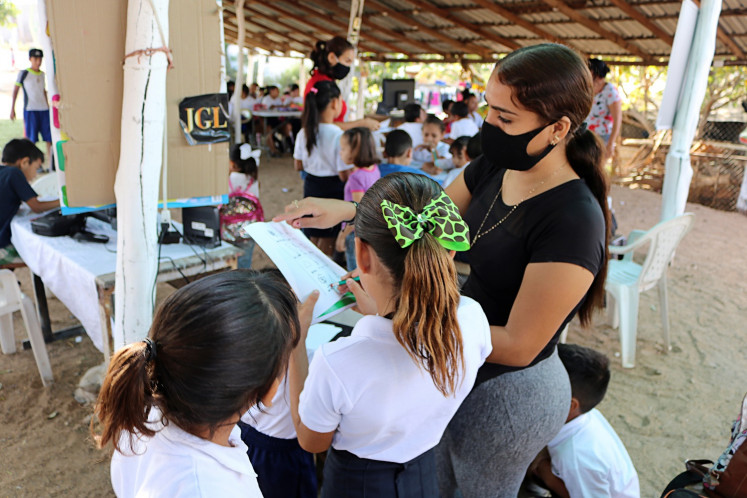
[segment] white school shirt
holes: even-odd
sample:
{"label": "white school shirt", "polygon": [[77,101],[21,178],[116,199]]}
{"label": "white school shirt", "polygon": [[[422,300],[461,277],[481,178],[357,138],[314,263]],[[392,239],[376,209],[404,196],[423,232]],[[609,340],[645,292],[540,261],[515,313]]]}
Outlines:
{"label": "white school shirt", "polygon": [[451,138],[455,140],[463,136],[474,137],[480,130],[475,123],[475,122],[468,117],[467,117],[451,123],[451,129],[448,138]]}
{"label": "white school shirt", "polygon": [[253,110],[254,106],[254,105],[259,101],[251,96],[247,96],[246,98],[242,98],[240,101],[240,109],[245,110]]}
{"label": "white school shirt", "polygon": [[[452,155],[449,151],[450,145],[443,142],[439,142],[436,147],[437,156],[440,158],[435,161],[435,166],[443,170],[449,170],[454,168],[454,165],[452,161]],[[420,149],[413,152],[413,156],[411,166],[414,167],[421,168],[424,163],[433,162],[433,152],[424,149]]]}
{"label": "white school shirt", "polygon": [[553,474],[563,480],[571,498],[640,498],[640,493],[638,476],[630,458],[622,442],[604,416],[596,408],[566,423],[556,437],[547,445],[551,458]]}
{"label": "white school shirt", "polygon": [[233,189],[238,190],[245,190],[250,181],[253,181],[252,185],[248,188],[248,192],[253,195],[259,198],[259,181],[253,179],[249,175],[234,171],[230,173],[229,178],[230,185]]}
{"label": "white school shirt", "polygon": [[45,75],[43,71],[38,71],[28,68],[23,82],[20,81],[24,71],[19,72],[16,84],[24,91],[24,111],[41,111],[48,110],[49,108],[45,92]]}
{"label": "white school shirt", "polygon": [[273,98],[269,95],[267,95],[262,98],[261,103],[268,108],[273,107],[282,107],[283,105],[283,100],[281,96],[277,97],[278,98]]}
{"label": "white school shirt", "polygon": [[398,129],[406,131],[410,136],[412,140],[412,144],[413,150],[420,145],[423,141],[422,132],[422,128],[423,124],[418,122],[406,122],[397,127]]}
{"label": "white school shirt", "polygon": [[481,128],[484,121],[483,117],[476,111],[472,111],[468,116],[468,118],[472,120],[477,126],[479,128]]}
{"label": "white school shirt", "polygon": [[465,166],[454,168],[447,172],[446,176],[442,179],[442,187],[445,188],[449,186],[465,169],[469,164],[469,162],[464,165]]}
{"label": "white school shirt", "polygon": [[354,327],[352,335],[324,345],[316,351],[300,399],[299,411],[302,422],[311,430],[323,433],[335,431],[332,444],[335,449],[348,451],[361,458],[398,463],[407,462],[436,446],[449,422],[473,387],[478,370],[492,350],[489,325],[480,305],[468,297],[461,297],[457,315],[463,339],[464,371],[458,376],[455,394],[447,396],[438,391],[426,370],[416,363],[393,335],[391,320],[378,316],[364,316]]}
{"label": "white school shirt", "polygon": [[125,454],[114,451],[111,464],[111,478],[114,491],[119,498],[182,497],[238,497],[262,498],[255,473],[247,456],[247,446],[242,442],[240,429],[235,425],[228,439],[232,447],[225,447],[190,434],[171,423],[161,429],[151,438],[134,438],[134,452],[129,451],[128,440],[129,434],[124,434],[122,447]]}
{"label": "white school shirt", "polygon": [[337,176],[339,171],[344,171],[353,167],[353,165],[348,165],[343,162],[340,156],[340,138],[344,132],[337,125],[333,124],[321,123],[319,125],[316,144],[309,155],[306,146],[305,130],[301,129],[298,134],[296,139],[294,151],[294,159],[302,161],[304,171],[312,175],[319,177],[324,177]]}

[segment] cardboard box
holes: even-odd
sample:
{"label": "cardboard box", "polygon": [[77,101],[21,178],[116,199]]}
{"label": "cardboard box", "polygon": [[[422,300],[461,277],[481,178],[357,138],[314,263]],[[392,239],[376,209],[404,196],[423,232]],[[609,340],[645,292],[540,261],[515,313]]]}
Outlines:
{"label": "cardboard box", "polygon": [[[115,201],[113,187],[119,158],[126,14],[127,0],[47,0],[47,12],[55,59],[60,100],[60,128],[70,139],[61,146],[65,156],[65,181],[69,206],[92,206],[109,204]],[[183,2],[171,1],[169,16],[170,45],[175,65],[167,77],[168,199],[223,195],[228,192],[228,144],[188,146],[179,126],[178,103],[185,97],[221,91],[221,14],[214,0],[190,0],[188,8]]]}

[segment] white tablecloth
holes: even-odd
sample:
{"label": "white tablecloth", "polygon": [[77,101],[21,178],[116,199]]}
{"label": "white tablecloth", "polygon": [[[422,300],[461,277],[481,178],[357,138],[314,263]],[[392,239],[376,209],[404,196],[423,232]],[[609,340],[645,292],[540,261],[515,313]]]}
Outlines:
{"label": "white tablecloth", "polygon": [[299,118],[303,115],[301,111],[286,111],[264,110],[258,110],[252,112],[253,116],[265,118],[274,117],[292,117]]}
{"label": "white tablecloth", "polygon": [[[78,241],[68,237],[45,237],[33,233],[30,224],[31,219],[39,215],[26,210],[21,212],[11,221],[12,243],[30,270],[41,278],[44,283],[80,322],[96,347],[103,352],[104,348],[102,334],[96,278],[102,276],[114,273],[116,269],[116,233],[109,224],[93,218],[87,218],[87,229],[95,233],[108,235],[111,239],[106,244]],[[161,246],[161,260],[177,260],[195,256],[195,250],[202,256],[203,248],[195,248],[181,243]],[[224,243],[218,248],[205,250],[204,254],[208,256],[214,251],[231,247]]]}

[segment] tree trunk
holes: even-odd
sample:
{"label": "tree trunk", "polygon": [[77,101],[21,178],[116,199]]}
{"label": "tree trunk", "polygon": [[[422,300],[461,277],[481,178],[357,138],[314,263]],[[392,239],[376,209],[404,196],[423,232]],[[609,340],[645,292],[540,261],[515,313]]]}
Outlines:
{"label": "tree trunk", "polygon": [[[159,178],[163,160],[164,124],[166,105],[166,78],[168,58],[164,51],[146,51],[168,46],[168,0],[128,0],[124,71],[120,159],[114,187],[118,213],[118,230],[115,305],[114,346],[118,348],[146,337],[152,320],[155,300],[155,282],[158,268],[157,253],[157,210]],[[158,28],[159,19],[163,34]]]}

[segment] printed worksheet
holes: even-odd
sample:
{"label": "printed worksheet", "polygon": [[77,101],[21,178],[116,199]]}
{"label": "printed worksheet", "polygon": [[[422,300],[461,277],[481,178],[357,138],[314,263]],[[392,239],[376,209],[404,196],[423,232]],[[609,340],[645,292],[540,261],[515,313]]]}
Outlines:
{"label": "printed worksheet", "polygon": [[318,249],[299,229],[295,229],[283,222],[258,222],[250,225],[247,231],[283,274],[300,300],[304,300],[314,290],[320,290],[320,297],[315,306],[313,324],[325,320],[353,306],[356,301],[352,293],[341,294],[338,290],[337,284],[346,271]]}

